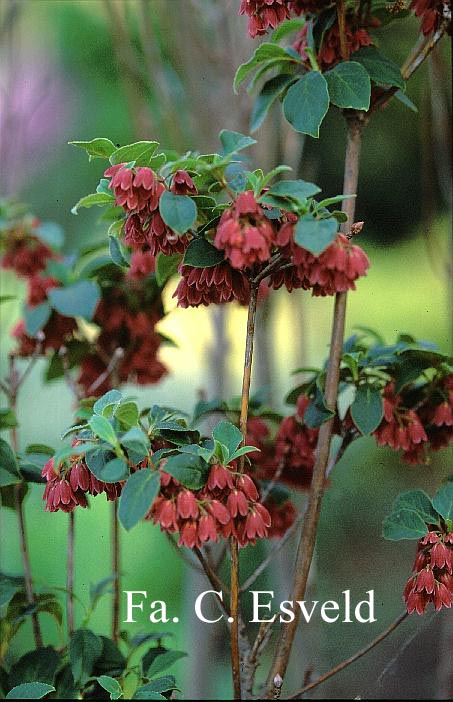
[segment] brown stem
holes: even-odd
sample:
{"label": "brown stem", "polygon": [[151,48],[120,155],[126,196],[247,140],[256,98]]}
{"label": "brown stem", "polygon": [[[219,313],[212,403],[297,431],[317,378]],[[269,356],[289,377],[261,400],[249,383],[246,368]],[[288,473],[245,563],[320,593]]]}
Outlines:
{"label": "brown stem", "polygon": [[[25,590],[28,604],[34,609],[36,606],[36,602],[33,590],[31,567],[27,543],[25,519],[23,509],[22,483],[14,486],[14,492],[15,508],[17,515],[19,524],[20,546],[23,564],[25,586]],[[31,616],[33,632],[36,647],[40,648],[43,644],[39,621],[37,612],[34,610]]]}
{"label": "brown stem", "polygon": [[112,640],[117,641],[119,637],[120,596],[120,540],[118,514],[118,499],[112,503],[111,518],[111,537],[112,559],[113,591],[112,618]]}
{"label": "brown stem", "polygon": [[[306,512],[296,558],[292,593],[289,599],[295,601],[303,600],[305,593],[314,550],[323,494],[333,428],[333,418],[321,425],[317,442],[316,457]],[[339,368],[343,344],[347,293],[337,293],[335,301],[332,333],[325,389],[325,398],[326,406],[333,411],[335,410],[339,378]],[[345,162],[343,191],[345,195],[356,193],[357,189],[362,128],[363,123],[357,115],[351,114],[348,118],[348,132]],[[299,620],[299,616],[297,612],[294,620],[282,628],[273,664],[268,682],[269,695],[272,691],[273,680],[278,674],[284,679]],[[355,198],[348,198],[343,201],[343,211],[347,214],[349,225],[353,222],[355,209]]]}
{"label": "brown stem", "polygon": [[340,44],[340,50],[341,56],[343,61],[349,61],[349,47],[347,42],[346,29],[346,11],[345,0],[336,0],[337,16],[339,32]]}
{"label": "brown stem", "polygon": [[68,516],[67,555],[67,582],[66,586],[67,592],[67,624],[68,634],[70,637],[74,630],[74,555],[75,533],[75,514],[73,510]]}
{"label": "brown stem", "polygon": [[[230,543],[231,560],[230,573],[230,599],[231,627],[231,658],[234,694],[234,699],[242,699],[239,640],[239,557],[237,540],[231,536]],[[248,311],[245,351],[241,403],[241,410],[239,424],[243,439],[244,446],[246,442],[247,424],[252,366],[254,337],[257,301],[259,282],[252,281],[251,293]],[[241,473],[244,468],[244,455],[240,460],[239,469]]]}
{"label": "brown stem", "polygon": [[329,671],[321,676],[316,680],[306,685],[297,692],[283,699],[299,699],[306,693],[317,687],[321,684],[341,671],[365,655],[392,633],[408,616],[407,612],[404,612],[386,629],[368,644],[350,657],[335,666]]}

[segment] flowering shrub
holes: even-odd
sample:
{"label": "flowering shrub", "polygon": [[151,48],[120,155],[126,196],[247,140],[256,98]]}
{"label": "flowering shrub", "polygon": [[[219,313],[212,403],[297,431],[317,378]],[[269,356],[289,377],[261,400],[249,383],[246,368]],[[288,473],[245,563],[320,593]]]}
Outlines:
{"label": "flowering shrub", "polygon": [[[239,12],[247,17],[252,38],[275,30],[236,71],[234,90],[253,74],[252,87],[264,81],[252,111],[251,132],[259,128],[275,100],[281,100],[284,116],[296,131],[316,137],[331,105],[344,113],[348,129],[343,195],[321,198],[316,184],[288,176],[283,164],[266,173],[252,167],[242,152],[256,143],[252,137],[223,129],[219,153],[166,151],[154,140],[117,146],[107,138],[70,142],[93,158],[106,161],[96,191],[80,199],[74,208],[103,207],[102,221],[109,223],[107,244],[69,256],[63,255],[61,231],[4,202],[1,207],[2,266],[28,281],[23,316],[12,332],[17,344],[10,356],[9,375],[1,385],[10,405],[0,413],[0,428],[10,431],[11,444],[0,438],[0,486],[3,505],[16,508],[25,577],[2,576],[2,655],[28,616],[31,620],[36,647],[2,673],[0,685],[8,698],[103,698],[166,699],[178,689],[173,675],[159,675],[185,654],[160,645],[165,633],[136,638],[119,631],[119,523],[128,531],[143,519],[159,526],[176,548],[189,548],[212,584],[212,593],[229,592],[229,604],[218,596],[230,633],[234,699],[252,698],[259,659],[272,637],[267,624],[251,644],[240,611],[239,553],[260,540],[275,538],[275,547],[246,581],[253,584],[300,521],[301,525],[290,599],[304,601],[323,495],[329,487],[329,474],[353,440],[371,435],[378,445],[398,451],[406,464],[427,464],[432,452],[449,445],[453,437],[453,378],[451,360],[432,344],[404,335],[389,346],[374,332],[363,330],[344,342],[346,296],[369,269],[369,258],[355,240],[364,224],[353,220],[361,136],[374,111],[395,95],[411,106],[404,92],[407,81],[451,26],[450,2],[411,2],[426,40],[415,49],[403,71],[377,48],[380,27],[409,12],[398,1],[384,8],[380,0],[356,3],[294,0],[241,0]],[[242,392],[240,399],[199,401],[190,420],[177,409],[155,406],[141,408],[117,389],[122,383],[154,384],[168,372],[157,356],[164,340],[156,327],[164,315],[162,292],[177,277],[174,296],[182,308],[237,302],[248,307]],[[304,379],[286,398],[294,412],[285,418],[250,395],[257,302],[281,287],[335,298],[330,355],[322,368],[303,370]],[[423,614],[431,601],[437,611],[453,603],[453,484],[447,481],[432,499],[419,489],[398,496],[382,535],[389,540],[414,539],[418,542],[413,572],[403,593],[407,613]],[[59,650],[43,646],[39,614],[49,612],[61,627],[62,607],[52,592],[35,592],[28,554],[23,503],[29,481],[42,483],[46,511],[68,513],[67,641]],[[58,450],[37,443],[19,451],[15,410],[19,387],[38,355],[47,360],[46,380],[64,376],[77,401],[75,424],[62,434],[70,442]],[[74,622],[74,511],[102,493],[112,504],[113,575],[92,588],[90,605],[79,629]],[[280,630],[263,696],[279,699],[300,613]],[[113,588],[112,639],[87,629],[94,608],[111,583]],[[363,650],[311,684],[310,690],[363,654]],[[306,514],[298,513],[295,491],[308,492]],[[229,562],[229,583],[222,583],[218,570],[227,555]],[[149,647],[138,666],[130,662],[142,643]],[[21,376],[15,365],[18,358],[28,358],[29,364]],[[214,563],[211,546],[223,540],[219,560]],[[216,425],[208,430],[203,420],[214,413]],[[291,697],[304,696],[307,686]]]}

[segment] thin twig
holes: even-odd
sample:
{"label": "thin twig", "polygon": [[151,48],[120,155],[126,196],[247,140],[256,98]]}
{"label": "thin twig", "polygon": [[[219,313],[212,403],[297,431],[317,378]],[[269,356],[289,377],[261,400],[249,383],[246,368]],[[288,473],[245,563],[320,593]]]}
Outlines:
{"label": "thin twig", "polygon": [[349,61],[349,48],[347,40],[346,31],[346,9],[345,0],[336,0],[337,17],[339,34],[340,42],[340,49],[341,57],[343,61]]}
{"label": "thin twig", "polygon": [[405,612],[399,616],[399,617],[374,639],[371,642],[351,656],[335,666],[329,671],[321,676],[316,680],[306,685],[297,692],[283,699],[299,699],[306,693],[317,687],[330,678],[337,674],[356,661],[365,655],[392,633],[409,615]]}
{"label": "thin twig", "polygon": [[165,533],[168,542],[181,559],[187,564],[194,570],[199,573],[203,573],[203,569],[196,563],[192,559],[188,554],[186,554],[184,550],[179,547],[172,537],[170,533],[166,532]]}
{"label": "thin twig", "polygon": [[67,579],[66,583],[67,595],[67,626],[69,638],[71,636],[74,630],[74,556],[75,534],[75,515],[74,511],[71,511],[68,516],[67,549]]}
{"label": "thin twig", "polygon": [[111,537],[112,559],[112,575],[114,576],[113,585],[112,623],[112,639],[116,642],[119,636],[120,602],[120,541],[118,515],[118,500],[112,501],[111,516]]}
{"label": "thin twig", "polygon": [[[199,548],[193,548],[195,554],[199,560],[203,570],[211,584],[216,590],[222,592],[224,587],[223,583],[220,580],[214,571],[210,567],[207,563],[202,554]],[[217,596],[217,598],[222,608],[227,615],[230,616],[230,609],[227,604],[227,603],[222,600],[224,599]]]}
{"label": "thin twig", "polygon": [[119,362],[124,356],[124,351],[121,347],[117,347],[114,352],[108,363],[107,368],[96,379],[89,387],[87,392],[89,394],[96,391],[114,372],[117,367]]}
{"label": "thin twig", "polygon": [[294,522],[281,539],[274,545],[265,559],[259,564],[255,570],[243,584],[240,588],[240,591],[247,591],[257,579],[267,568],[272,563],[273,563],[276,556],[286,544],[291,537],[295,532],[305,517],[305,510],[299,514]]}

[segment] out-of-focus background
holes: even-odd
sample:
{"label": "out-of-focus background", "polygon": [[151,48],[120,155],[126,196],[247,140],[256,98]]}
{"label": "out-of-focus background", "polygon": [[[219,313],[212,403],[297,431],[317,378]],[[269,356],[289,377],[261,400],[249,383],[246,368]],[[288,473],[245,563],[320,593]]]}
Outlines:
{"label": "out-of-focus background", "polygon": [[[256,47],[247,35],[246,20],[237,16],[239,0],[3,0],[1,5],[0,126],[0,193],[24,200],[40,219],[57,221],[66,231],[66,251],[105,237],[105,226],[98,223],[96,208],[73,217],[69,211],[78,198],[94,189],[103,169],[99,160],[89,164],[84,154],[67,145],[68,140],[106,136],[119,145],[140,139],[157,139],[167,148],[214,150],[222,127],[247,133],[252,101],[245,90],[235,97],[231,87],[235,69]],[[449,282],[450,122],[449,48],[446,41],[409,84],[408,95],[418,107],[418,115],[397,102],[375,117],[365,136],[356,217],[366,223],[360,242],[371,259],[371,271],[349,298],[347,325],[350,334],[356,324],[377,328],[390,343],[401,331],[436,342],[445,352],[450,346]],[[374,588],[377,606],[377,624],[302,624],[287,681],[296,689],[310,673],[315,677],[377,634],[402,610],[401,592],[412,565],[414,545],[383,542],[380,524],[398,491],[416,486],[432,493],[447,473],[451,453],[437,452],[429,466],[408,467],[389,450],[377,448],[372,440],[362,439],[352,446],[335,469],[323,506],[320,533],[309,599],[341,599],[342,590],[350,589],[355,600]],[[193,614],[194,597],[208,586],[183,564],[158,529],[147,523],[122,536],[123,589],[148,590],[151,599],[165,599],[181,622],[163,627],[172,633],[174,646],[190,653],[174,670],[186,698],[221,698],[231,695],[226,628],[199,624]],[[165,347],[160,354],[172,372],[161,384],[145,389],[127,388],[144,402],[172,404],[190,410],[201,391],[211,397],[239,394],[246,311],[234,306],[224,310],[177,310],[169,289],[161,329],[177,342],[177,348]],[[371,654],[315,691],[318,698],[449,698],[452,694],[452,615],[445,610],[441,615],[414,616]],[[298,380],[288,373],[300,365],[318,365],[327,354],[333,301],[279,291],[260,309],[254,385],[266,387],[270,405],[284,411],[283,397]],[[345,130],[339,114],[331,113],[322,126],[320,140],[302,139],[285,124],[277,107],[257,134],[259,144],[251,151],[252,164],[268,169],[280,161],[292,166],[297,176],[319,183],[327,195],[341,193]],[[63,381],[44,386],[39,362],[24,386],[19,400],[20,444],[40,442],[58,446],[60,432],[72,422],[72,398]],[[37,586],[63,586],[67,515],[44,513],[40,486],[34,486],[25,504],[32,563]],[[99,497],[91,509],[77,512],[76,587],[85,602],[90,584],[109,574],[109,506]],[[400,64],[417,38],[418,22],[410,17],[379,32],[382,49]],[[22,572],[14,513],[5,508],[2,512],[2,571]],[[286,599],[292,543],[268,576],[260,578],[257,589],[276,589],[276,598]],[[20,315],[20,304],[13,301],[1,306],[2,374],[10,344],[9,330]],[[92,627],[101,634],[108,630],[108,596],[97,609]],[[261,546],[241,554],[245,574],[264,553]],[[2,272],[2,292],[22,293],[22,287],[9,272]],[[32,648],[31,629],[24,628],[14,645],[16,654]],[[42,615],[46,642],[58,643],[55,624]],[[127,627],[132,633],[160,628],[143,620]]]}

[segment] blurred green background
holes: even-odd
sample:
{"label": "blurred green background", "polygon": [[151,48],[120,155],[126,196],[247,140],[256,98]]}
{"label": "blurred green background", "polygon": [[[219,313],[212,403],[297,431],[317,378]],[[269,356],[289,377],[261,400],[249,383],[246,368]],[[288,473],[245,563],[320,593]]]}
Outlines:
{"label": "blurred green background", "polygon": [[[158,139],[166,148],[214,150],[221,127],[246,132],[252,103],[244,90],[236,97],[230,89],[236,66],[250,55],[255,45],[247,36],[245,19],[237,17],[238,0],[4,0],[1,7],[1,192],[26,202],[38,217],[55,221],[64,226],[68,251],[106,236],[93,209],[74,217],[69,210],[80,197],[94,189],[103,167],[66,144],[70,140],[107,136],[120,145],[139,139]],[[418,107],[418,115],[395,102],[375,117],[365,136],[356,217],[366,223],[360,242],[371,259],[371,270],[348,300],[348,334],[357,324],[377,328],[390,343],[401,331],[438,343],[445,352],[451,347],[449,224],[450,220],[449,51],[447,41],[409,85],[407,93]],[[398,491],[417,486],[433,492],[448,472],[448,451],[437,453],[429,466],[408,467],[387,449],[377,449],[373,441],[364,438],[352,446],[335,469],[323,506],[319,540],[308,599],[340,599],[343,589],[351,589],[355,600],[374,588],[377,606],[377,624],[302,624],[287,683],[297,689],[308,675],[317,676],[376,635],[402,610],[401,592],[412,565],[414,545],[385,543],[380,536],[380,524]],[[199,624],[193,613],[193,600],[207,585],[180,560],[156,527],[144,523],[122,537],[123,589],[147,590],[151,599],[166,599],[180,624],[151,625],[144,615],[140,623],[126,626],[131,633],[163,628],[173,633],[173,646],[190,654],[174,668],[186,699],[230,696],[228,637],[224,626]],[[126,389],[147,404],[160,402],[190,410],[201,391],[209,396],[239,394],[246,310],[233,307],[221,312],[176,309],[170,288],[166,293],[167,316],[160,325],[178,344],[177,348],[164,347],[161,356],[172,372],[158,387]],[[451,612],[410,618],[397,633],[360,662],[319,688],[314,698],[449,698],[453,693]],[[279,291],[261,311],[255,366],[255,387],[266,385],[271,405],[284,410],[283,397],[295,383],[288,371],[301,365],[317,365],[327,354],[333,301]],[[284,122],[277,107],[257,135],[259,143],[252,151],[253,165],[269,168],[279,162],[289,163],[299,176],[318,182],[329,195],[341,192],[345,132],[339,113],[328,114],[319,141],[300,139]],[[58,446],[60,432],[72,422],[73,399],[64,383],[42,384],[42,363],[36,364],[19,397],[20,445],[38,441]],[[25,503],[33,572],[38,587],[65,586],[66,515],[44,513],[40,486],[34,486]],[[77,512],[76,581],[78,595],[87,602],[89,585],[109,574],[109,505],[98,497],[89,510]],[[388,56],[401,64],[417,37],[418,22],[410,17],[376,33]],[[3,508],[1,561],[3,572],[22,572],[14,512]],[[290,545],[258,587],[276,590],[276,597],[286,598],[294,544]],[[2,375],[6,372],[10,328],[20,315],[19,302],[1,306]],[[91,623],[98,633],[109,633],[109,596],[102,600]],[[262,546],[241,553],[244,576],[263,555]],[[14,655],[32,648],[31,628],[24,628],[14,643]],[[23,293],[22,284],[3,271],[1,293]],[[42,616],[46,642],[58,643],[58,634],[52,619]]]}

